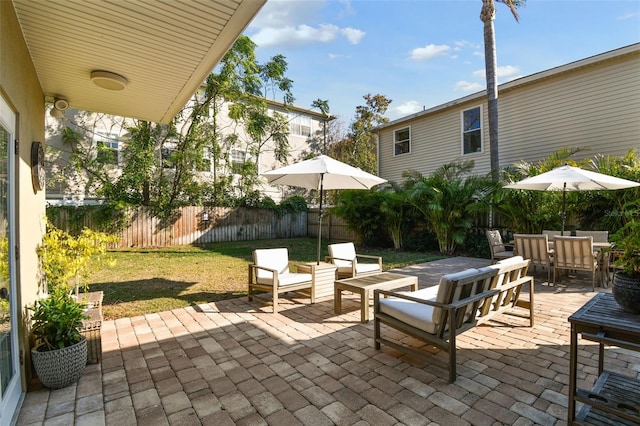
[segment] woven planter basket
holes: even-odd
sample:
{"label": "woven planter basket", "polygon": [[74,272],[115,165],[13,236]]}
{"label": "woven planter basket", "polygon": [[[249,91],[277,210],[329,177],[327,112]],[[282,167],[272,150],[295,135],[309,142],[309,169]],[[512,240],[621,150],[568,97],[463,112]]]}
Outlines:
{"label": "woven planter basket", "polygon": [[82,375],[86,366],[87,360],[87,339],[83,337],[82,341],[74,345],[60,349],[42,352],[38,351],[38,347],[31,350],[32,361],[37,375],[40,379],[43,385],[52,389],[62,388],[70,385],[78,381]]}

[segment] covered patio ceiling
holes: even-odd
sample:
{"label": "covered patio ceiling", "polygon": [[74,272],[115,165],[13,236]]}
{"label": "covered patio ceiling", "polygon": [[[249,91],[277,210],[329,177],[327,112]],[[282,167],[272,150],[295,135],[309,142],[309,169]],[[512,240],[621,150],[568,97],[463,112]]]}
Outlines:
{"label": "covered patio ceiling", "polygon": [[53,103],[56,98],[65,99],[72,108],[124,116],[162,123],[168,123],[185,104],[267,0],[215,0],[201,1],[189,0],[151,1],[13,0],[20,26],[47,102]]}

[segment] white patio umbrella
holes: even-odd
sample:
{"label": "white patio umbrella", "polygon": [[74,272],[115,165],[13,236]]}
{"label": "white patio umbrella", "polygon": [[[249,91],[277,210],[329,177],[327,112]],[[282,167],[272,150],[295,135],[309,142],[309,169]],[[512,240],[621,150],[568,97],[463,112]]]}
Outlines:
{"label": "white patio umbrella", "polygon": [[566,191],[573,191],[604,190],[614,190],[640,186],[640,183],[574,167],[565,164],[547,172],[510,184],[504,186],[505,188],[547,191],[563,191],[562,206],[562,223],[561,236],[564,232],[566,215]]}
{"label": "white patio umbrella", "polygon": [[320,156],[277,169],[262,173],[270,184],[286,185],[320,190],[319,220],[317,262],[320,263],[323,190],[338,189],[369,189],[376,185],[386,182],[386,180],[366,172],[360,169],[346,164],[325,155]]}

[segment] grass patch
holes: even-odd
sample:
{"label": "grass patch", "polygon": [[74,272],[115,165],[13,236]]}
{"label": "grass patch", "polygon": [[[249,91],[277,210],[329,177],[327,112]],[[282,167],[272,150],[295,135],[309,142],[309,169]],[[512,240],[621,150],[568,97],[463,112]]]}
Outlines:
{"label": "grass patch", "polygon": [[[115,250],[110,253],[115,260],[115,266],[105,268],[92,274],[89,281],[91,291],[104,291],[103,312],[105,319],[116,319],[175,309],[191,305],[212,302],[246,295],[248,271],[248,265],[251,261],[252,251],[257,248],[288,247],[291,262],[311,262],[316,260],[317,239],[309,238],[290,239],[231,242],[210,244],[203,246],[186,246],[157,249],[127,249]],[[361,249],[359,253],[383,256],[383,270],[395,268],[443,258],[437,254],[375,249]],[[327,255],[327,242],[323,241],[321,257]]]}

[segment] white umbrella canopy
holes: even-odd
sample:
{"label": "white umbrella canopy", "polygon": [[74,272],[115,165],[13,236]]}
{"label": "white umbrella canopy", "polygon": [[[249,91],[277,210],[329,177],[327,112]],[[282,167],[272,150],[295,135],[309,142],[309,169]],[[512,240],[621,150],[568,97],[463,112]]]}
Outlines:
{"label": "white umbrella canopy", "polygon": [[562,225],[561,234],[564,233],[566,210],[566,191],[610,190],[614,190],[640,186],[640,183],[608,175],[590,171],[568,165],[564,165],[539,175],[533,176],[511,184],[505,185],[504,188],[547,191],[563,191],[562,220]]}
{"label": "white umbrella canopy", "polygon": [[387,181],[360,169],[341,162],[325,155],[321,155],[314,158],[260,174],[265,177],[270,184],[286,185],[319,190],[320,194],[317,262],[319,265],[321,248],[322,208],[323,190],[348,189],[369,189],[376,185],[383,183]]}
{"label": "white umbrella canopy", "polygon": [[321,190],[321,184],[323,189],[369,189],[376,185],[386,182],[386,180],[366,172],[360,169],[346,164],[325,155],[321,155],[317,157],[267,172],[261,174],[267,178],[269,184],[279,184]]}

